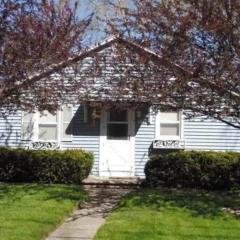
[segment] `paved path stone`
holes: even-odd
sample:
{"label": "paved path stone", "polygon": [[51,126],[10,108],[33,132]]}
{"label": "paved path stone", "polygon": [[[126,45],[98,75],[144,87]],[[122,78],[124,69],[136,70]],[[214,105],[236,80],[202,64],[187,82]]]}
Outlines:
{"label": "paved path stone", "polygon": [[105,223],[105,219],[117,205],[122,197],[135,189],[136,186],[128,185],[124,186],[120,185],[104,185],[85,185],[84,188],[88,192],[89,196],[88,200],[82,205],[80,209],[75,210],[69,218],[65,220],[65,222],[53,232],[49,236],[46,240],[92,240],[100,226]]}

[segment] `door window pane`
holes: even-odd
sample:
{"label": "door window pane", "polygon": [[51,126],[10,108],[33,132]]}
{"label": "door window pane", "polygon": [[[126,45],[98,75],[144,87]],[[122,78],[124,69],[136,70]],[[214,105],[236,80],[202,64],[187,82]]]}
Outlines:
{"label": "door window pane", "polygon": [[120,140],[124,140],[128,138],[128,124],[120,124],[108,123],[107,128],[107,138],[109,139]]}
{"label": "door window pane", "polygon": [[109,121],[124,122],[128,121],[127,120],[127,110],[122,110],[124,111],[110,111],[109,114]]}
{"label": "door window pane", "polygon": [[39,125],[39,140],[52,140],[57,141],[57,125],[52,125],[54,126],[48,125]]}
{"label": "door window pane", "polygon": [[166,136],[179,136],[179,124],[162,123],[161,125],[160,123],[160,134]]}

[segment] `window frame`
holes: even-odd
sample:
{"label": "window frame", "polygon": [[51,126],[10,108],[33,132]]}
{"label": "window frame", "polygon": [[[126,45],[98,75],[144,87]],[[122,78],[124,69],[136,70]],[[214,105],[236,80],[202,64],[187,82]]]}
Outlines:
{"label": "window frame", "polygon": [[[23,123],[24,122],[23,119],[24,112],[22,111],[21,130],[21,141],[29,141],[48,142],[54,142],[58,143],[63,142],[71,142],[72,140],[72,134],[73,133],[69,134],[69,138],[64,138],[63,135],[63,124],[68,122],[64,122],[63,119],[63,105],[61,109],[56,111],[57,119],[57,121],[55,122],[40,123],[40,117],[41,113],[39,112],[37,112],[33,113],[33,118],[32,116],[33,122],[33,127],[32,132],[33,130],[32,137],[28,139],[26,139],[24,138],[22,133]],[[39,127],[40,125],[47,126],[56,126],[57,128],[57,139],[55,140],[48,140],[50,139],[42,140],[44,139],[39,139]],[[72,114],[71,119],[72,119],[74,114],[73,109],[73,105],[68,105],[66,106],[71,107]]]}
{"label": "window frame", "polygon": [[[156,113],[155,130],[155,139],[160,140],[183,140],[183,130],[184,128],[183,123],[184,125],[183,116],[183,111],[168,111],[167,113],[175,112],[179,114],[179,120],[177,121],[161,121],[161,111],[159,111]],[[161,135],[161,124],[178,124],[179,126],[179,135]]]}

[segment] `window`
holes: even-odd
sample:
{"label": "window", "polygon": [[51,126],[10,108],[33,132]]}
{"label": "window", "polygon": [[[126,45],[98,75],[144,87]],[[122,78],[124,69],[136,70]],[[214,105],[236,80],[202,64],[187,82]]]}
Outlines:
{"label": "window", "polygon": [[33,113],[23,112],[22,115],[22,140],[31,140],[33,136],[34,119],[33,118],[34,114]]}
{"label": "window", "polygon": [[45,112],[39,114],[38,133],[38,140],[53,141],[57,141],[58,139],[58,114],[52,114],[47,111],[43,111]]}
{"label": "window", "polygon": [[128,115],[127,110],[123,110],[125,111],[111,111],[108,113],[107,132],[107,138],[111,140],[126,140],[128,137]]}
{"label": "window", "polygon": [[73,118],[72,110],[72,106],[63,106],[61,111],[57,111],[55,115],[47,111],[40,113],[22,113],[22,140],[46,141],[72,141],[72,116]]}
{"label": "window", "polygon": [[182,124],[181,117],[181,112],[161,112],[157,114],[156,123],[156,138],[163,139],[180,139],[181,137],[181,122]]}

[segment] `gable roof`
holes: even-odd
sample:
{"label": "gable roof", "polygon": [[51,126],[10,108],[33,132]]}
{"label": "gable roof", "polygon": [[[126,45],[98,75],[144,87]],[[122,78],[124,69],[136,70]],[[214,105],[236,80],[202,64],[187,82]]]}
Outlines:
{"label": "gable roof", "polygon": [[[115,43],[118,43],[123,45],[130,50],[138,52],[139,54],[143,53],[148,55],[153,62],[160,64],[167,67],[167,68],[171,68],[175,71],[180,73],[184,76],[189,77],[194,77],[194,73],[184,68],[180,65],[173,62],[156,53],[149,49],[131,40],[127,40],[119,36],[115,36],[109,38],[93,47],[85,50],[77,55],[59,63],[49,66],[45,71],[38,73],[34,74],[31,76],[17,87],[21,87],[29,84],[29,83],[38,81],[43,78],[45,78],[57,71],[62,69],[74,63],[84,59],[88,57],[94,56],[94,54],[110,46]],[[221,87],[205,78],[199,77],[198,80],[201,84],[213,87],[221,91]],[[239,99],[240,97],[238,93],[231,91],[230,92],[233,96]]]}
{"label": "gable roof", "polygon": [[132,51],[137,51],[135,52],[143,53],[148,55],[152,61],[163,65],[167,67],[171,67],[185,75],[191,76],[194,74],[193,73],[184,69],[183,67],[168,60],[145,47],[141,46],[141,45],[130,40],[127,40],[123,38],[118,36],[114,36],[114,37],[109,38],[102,42],[91,48],[89,48],[75,56],[56,64],[53,64],[47,68],[46,69],[45,71],[38,73],[32,74],[29,78],[24,81],[25,85],[33,81],[34,82],[46,77],[47,77],[55,72],[64,68],[72,64],[84,59],[88,57],[94,56],[94,54],[106,48],[111,46],[112,44],[117,43],[124,45],[124,46]]}

